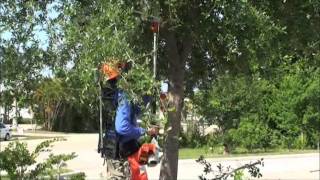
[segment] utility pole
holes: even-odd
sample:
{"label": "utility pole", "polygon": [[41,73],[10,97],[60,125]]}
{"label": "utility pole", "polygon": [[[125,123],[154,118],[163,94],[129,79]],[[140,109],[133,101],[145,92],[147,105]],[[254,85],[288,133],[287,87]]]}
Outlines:
{"label": "utility pole", "polygon": [[[151,29],[153,33],[153,64],[153,77],[155,81],[156,79],[156,75],[157,71],[156,67],[157,63],[157,36],[159,32],[159,20],[155,19],[152,21],[151,28]],[[154,99],[151,105],[152,105],[152,113],[155,114],[156,114],[156,98],[158,97],[154,97]],[[156,96],[156,89],[154,89],[154,96]]]}
{"label": "utility pole", "polygon": [[100,73],[101,73],[100,71],[102,67],[103,66],[98,66],[95,70],[94,68],[95,73],[94,76],[94,80],[96,84],[99,89],[99,97],[98,101],[99,105],[99,137],[98,148],[98,152],[100,152],[102,150],[103,146],[103,116],[102,110],[103,106],[102,95],[102,89],[101,78],[102,78]]}
{"label": "utility pole", "polygon": [[99,129],[100,133],[99,132],[100,136],[100,142],[99,147],[101,151],[103,147],[103,123],[102,110],[103,106],[102,97],[102,88],[100,82],[100,77],[98,82],[99,84],[99,117],[100,125]]}
{"label": "utility pole", "polygon": [[153,38],[154,36],[153,41],[153,78],[156,78],[156,74],[157,70],[156,72],[157,55],[157,35],[159,31],[159,22],[158,20],[154,20],[152,23],[151,29],[153,33]]}

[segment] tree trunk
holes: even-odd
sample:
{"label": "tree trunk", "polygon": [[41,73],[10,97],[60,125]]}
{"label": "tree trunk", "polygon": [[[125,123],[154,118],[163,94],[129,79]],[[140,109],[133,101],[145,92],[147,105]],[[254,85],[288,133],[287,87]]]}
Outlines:
{"label": "tree trunk", "polygon": [[53,113],[52,118],[52,130],[60,130],[58,129],[57,129],[59,121],[58,123],[58,117],[61,107],[62,103],[60,99],[57,103],[55,103],[54,107],[55,105],[55,107],[52,113]]}
{"label": "tree trunk", "polygon": [[178,167],[178,158],[179,140],[179,136],[181,124],[181,117],[183,105],[184,95],[184,87],[185,65],[186,60],[191,50],[191,42],[186,39],[179,40],[174,32],[168,30],[164,32],[164,36],[166,40],[166,52],[168,60],[169,66],[168,78],[169,82],[169,109],[173,109],[168,112],[168,123],[166,127],[166,136],[164,146],[164,155],[163,160],[161,166],[160,179],[167,180],[173,180],[177,179]]}
{"label": "tree trunk", "polygon": [[229,145],[224,143],[223,146],[224,148],[223,155],[229,155],[230,153],[230,149]]}
{"label": "tree trunk", "polygon": [[17,121],[18,115],[18,111],[17,107],[18,109],[17,105],[17,101],[15,98],[14,102],[15,112],[15,118],[13,118],[12,122],[12,126],[15,127],[19,126],[18,125],[18,119]]}
{"label": "tree trunk", "polygon": [[9,116],[9,108],[7,104],[5,104],[4,107],[4,122],[9,123],[10,122],[9,119],[10,121]]}

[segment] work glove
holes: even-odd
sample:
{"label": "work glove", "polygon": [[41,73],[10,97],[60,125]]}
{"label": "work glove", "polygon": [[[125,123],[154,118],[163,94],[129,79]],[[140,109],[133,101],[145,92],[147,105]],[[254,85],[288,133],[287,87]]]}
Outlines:
{"label": "work glove", "polygon": [[152,127],[148,129],[147,132],[148,135],[153,137],[158,135],[159,133],[159,127]]}

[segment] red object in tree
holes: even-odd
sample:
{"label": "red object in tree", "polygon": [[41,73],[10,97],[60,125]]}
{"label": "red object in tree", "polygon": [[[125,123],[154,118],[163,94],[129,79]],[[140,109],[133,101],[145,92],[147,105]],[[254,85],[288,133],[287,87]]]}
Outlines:
{"label": "red object in tree", "polygon": [[162,93],[160,95],[160,99],[163,100],[167,99],[166,98],[166,94]]}
{"label": "red object in tree", "polygon": [[151,25],[151,29],[153,33],[158,33],[159,29],[159,22],[155,20],[156,21],[153,21]]}

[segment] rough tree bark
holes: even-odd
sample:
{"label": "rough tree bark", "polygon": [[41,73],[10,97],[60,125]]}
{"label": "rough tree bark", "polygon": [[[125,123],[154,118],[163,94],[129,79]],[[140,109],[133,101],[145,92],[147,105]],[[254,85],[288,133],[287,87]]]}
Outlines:
{"label": "rough tree bark", "polygon": [[166,137],[164,145],[164,155],[163,160],[161,166],[160,179],[167,180],[172,180],[177,179],[178,167],[178,158],[179,140],[179,136],[181,124],[181,117],[183,105],[184,95],[184,88],[185,66],[186,61],[191,51],[192,44],[189,38],[181,38],[180,40],[178,35],[173,31],[165,30],[161,32],[163,32],[166,43],[166,54],[168,59],[169,69],[168,73],[169,87],[169,109],[172,109],[168,113],[168,123],[166,127]]}

